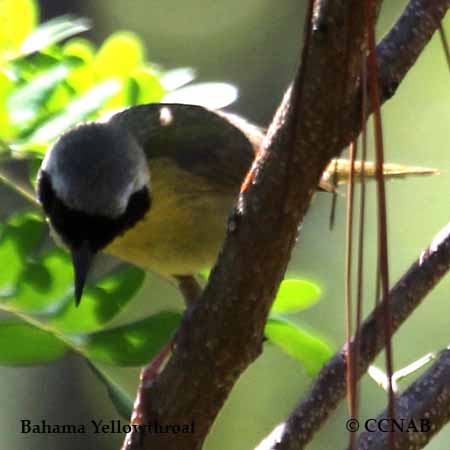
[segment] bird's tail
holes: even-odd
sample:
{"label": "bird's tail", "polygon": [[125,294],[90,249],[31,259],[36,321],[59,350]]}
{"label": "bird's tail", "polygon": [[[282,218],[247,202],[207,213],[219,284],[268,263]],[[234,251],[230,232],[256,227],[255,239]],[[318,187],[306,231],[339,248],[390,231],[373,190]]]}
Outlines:
{"label": "bird's tail", "polygon": [[[347,159],[333,159],[329,164],[325,170],[320,181],[319,187],[325,191],[334,192],[337,186],[343,184],[348,184],[350,177],[351,161]],[[440,173],[437,169],[390,163],[383,164],[383,174],[387,179],[396,178],[403,178],[411,176],[436,175]],[[366,161],[364,164],[364,173],[363,170],[363,162],[358,159],[355,163],[354,178],[356,182],[360,182],[363,172],[365,179],[370,179],[376,178],[376,166],[374,162]]]}

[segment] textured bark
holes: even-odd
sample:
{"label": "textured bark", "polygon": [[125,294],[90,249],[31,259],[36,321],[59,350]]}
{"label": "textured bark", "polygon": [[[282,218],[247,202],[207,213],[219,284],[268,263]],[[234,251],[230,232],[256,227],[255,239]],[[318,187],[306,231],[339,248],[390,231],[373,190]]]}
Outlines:
{"label": "textured bark", "polygon": [[[321,175],[329,160],[340,153],[342,147],[358,133],[361,125],[359,117],[360,99],[358,84],[364,46],[364,2],[357,0],[316,0],[310,2],[300,66],[291,87],[286,94],[263,143],[262,150],[245,181],[236,207],[230,218],[226,243],[200,300],[184,318],[171,359],[163,371],[150,385],[144,380],[139,389],[132,422],[136,424],[156,421],[160,424],[194,424],[194,434],[145,434],[133,432],[127,438],[122,449],[194,450],[200,449],[215,419],[239,376],[261,352],[264,325],[279,284],[282,279],[302,221],[310,203]],[[418,55],[438,25],[440,11],[428,24],[420,39],[414,40],[414,51],[408,53],[407,65],[395,69],[400,80],[413,62],[413,55]],[[412,1],[434,10],[444,11],[450,1]],[[332,398],[340,399],[343,386],[339,386],[340,391],[326,393]],[[395,48],[399,58],[409,48]],[[379,53],[381,64],[387,54]],[[388,71],[390,79],[396,78]]]}

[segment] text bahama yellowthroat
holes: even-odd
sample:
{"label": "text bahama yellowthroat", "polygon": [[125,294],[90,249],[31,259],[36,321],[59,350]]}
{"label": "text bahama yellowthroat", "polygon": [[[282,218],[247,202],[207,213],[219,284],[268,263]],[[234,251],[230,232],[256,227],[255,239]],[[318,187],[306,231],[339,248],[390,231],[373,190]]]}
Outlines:
{"label": "text bahama yellowthroat", "polygon": [[[179,104],[147,104],[133,107],[118,113],[105,122],[94,122],[82,124],[62,135],[46,155],[38,175],[37,194],[53,229],[71,251],[75,275],[75,299],[79,302],[92,258],[97,252],[103,250],[144,269],[166,275],[191,275],[213,264],[224,240],[227,218],[236,199],[242,182],[253,161],[264,135],[259,128],[234,115],[209,110],[199,106]],[[322,183],[325,187],[328,183],[325,174]]]}

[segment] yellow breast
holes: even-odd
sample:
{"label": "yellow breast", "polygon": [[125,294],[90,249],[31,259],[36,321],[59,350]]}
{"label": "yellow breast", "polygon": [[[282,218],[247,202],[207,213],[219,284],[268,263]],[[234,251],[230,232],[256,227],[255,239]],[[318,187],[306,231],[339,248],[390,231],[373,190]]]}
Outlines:
{"label": "yellow breast", "polygon": [[175,167],[164,158],[150,162],[152,206],[147,215],[132,228],[116,239],[106,248],[107,252],[144,269],[167,275],[193,274],[213,264],[224,241],[227,218],[237,194],[232,195],[228,192],[221,192],[219,185],[206,184],[205,178],[193,176],[182,169]]}

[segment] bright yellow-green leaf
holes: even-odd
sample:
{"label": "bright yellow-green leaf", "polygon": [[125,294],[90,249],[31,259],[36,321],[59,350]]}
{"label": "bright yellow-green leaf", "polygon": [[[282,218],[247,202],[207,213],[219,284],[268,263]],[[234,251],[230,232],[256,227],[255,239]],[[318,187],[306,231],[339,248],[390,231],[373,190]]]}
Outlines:
{"label": "bright yellow-green leaf", "polygon": [[116,77],[115,80],[121,88],[117,92],[117,93],[110,97],[105,103],[101,109],[100,114],[106,113],[106,112],[114,110],[119,110],[126,106],[130,106],[131,104],[129,100],[129,95],[127,87],[129,84],[129,78],[123,79],[125,78]]}
{"label": "bright yellow-green leaf", "polygon": [[102,79],[114,76],[128,77],[134,69],[144,61],[144,48],[142,43],[138,36],[130,32],[123,31],[112,34],[103,44],[99,50],[95,59],[94,64],[95,71],[98,77]]}
{"label": "bright yellow-green leaf", "polygon": [[161,101],[162,98],[165,92],[158,78],[151,69],[140,67],[133,70],[130,77],[126,77],[124,82],[122,84],[122,89],[110,99],[107,102],[102,109],[103,112],[107,112],[113,110],[117,110],[127,106]]}
{"label": "bright yellow-green leaf", "polygon": [[35,0],[0,0],[0,60],[10,58],[16,55],[21,44],[29,33],[34,29],[38,19],[38,12]]}
{"label": "bright yellow-green leaf", "polygon": [[11,118],[11,122],[15,125],[24,123],[28,123],[36,118],[36,116],[48,97],[51,91],[57,87],[65,78],[71,69],[65,64],[58,64],[51,69],[42,73],[34,78],[29,82],[15,89],[9,97],[7,102],[8,108]]}
{"label": "bright yellow-green leaf", "polygon": [[49,97],[45,104],[46,110],[52,114],[62,110],[65,106],[67,104],[73,99],[73,95],[70,88],[66,84],[61,83],[55,88]]}
{"label": "bright yellow-green leaf", "polygon": [[[0,70],[0,136],[4,139],[10,138],[13,134],[12,128],[10,124],[10,118],[8,113],[7,106],[5,100],[12,90],[14,85],[14,82],[11,75],[4,70]],[[1,152],[1,146],[0,149]]]}
{"label": "bright yellow-green leaf", "polygon": [[37,143],[50,142],[72,126],[85,119],[102,107],[107,100],[120,90],[120,84],[112,79],[95,86],[82,96],[69,103],[61,113],[50,119],[37,128],[29,138],[28,142],[33,144]]}
{"label": "bright yellow-green leaf", "polygon": [[131,104],[144,104],[154,102],[160,102],[166,92],[162,85],[158,76],[150,68],[142,67],[134,70],[131,76],[133,80],[135,80],[138,89],[136,98],[132,100]]}
{"label": "bright yellow-green leaf", "polygon": [[83,61],[82,65],[71,72],[67,78],[68,84],[78,93],[84,93],[95,84],[95,73],[93,65],[95,57],[95,48],[88,40],[80,38],[75,38],[64,44],[63,51],[64,56],[72,57],[76,57]]}
{"label": "bright yellow-green leaf", "polygon": [[93,44],[89,40],[82,38],[73,38],[63,45],[62,50],[64,56],[73,56],[77,57],[81,59],[86,63],[93,63],[95,56],[95,48]]}
{"label": "bright yellow-green leaf", "polygon": [[210,275],[211,271],[210,269],[204,269],[198,273],[199,276],[205,280],[209,280],[208,279]]}
{"label": "bright yellow-green leaf", "polygon": [[270,313],[280,314],[296,312],[307,309],[318,302],[321,292],[320,287],[311,282],[304,280],[284,280],[280,286],[275,300]]}
{"label": "bright yellow-green leaf", "polygon": [[310,375],[315,375],[331,356],[332,352],[328,344],[322,339],[302,329],[293,323],[285,319],[271,317],[267,322],[265,329],[265,335],[268,340],[279,347],[288,354],[301,362]]}
{"label": "bright yellow-green leaf", "polygon": [[12,75],[13,74],[11,74],[5,70],[0,70],[0,98],[1,100],[0,105],[4,105],[4,100],[5,98],[12,89],[14,85],[14,79]]}

